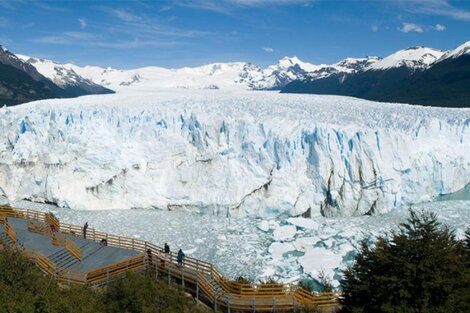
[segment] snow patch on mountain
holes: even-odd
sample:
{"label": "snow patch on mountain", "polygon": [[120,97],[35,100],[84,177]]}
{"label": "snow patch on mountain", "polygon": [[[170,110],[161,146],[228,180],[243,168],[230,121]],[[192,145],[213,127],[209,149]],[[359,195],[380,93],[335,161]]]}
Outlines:
{"label": "snow patch on mountain", "polygon": [[465,55],[470,54],[470,41],[468,41],[466,42],[455,49],[449,51],[442,56],[442,59],[452,58],[456,58]]}
{"label": "snow patch on mountain", "polygon": [[279,94],[273,92],[189,91],[181,90],[99,96],[88,96],[75,99],[38,101],[10,109],[4,108],[0,110],[0,171],[0,187],[10,199],[27,199],[50,202],[75,209],[152,208],[200,210],[224,215],[295,216],[308,212],[313,216],[350,216],[386,212],[402,204],[430,201],[437,195],[459,190],[470,181],[470,156],[468,152],[470,136],[470,110],[433,108],[372,102],[345,97]]}
{"label": "snow patch on mountain", "polygon": [[66,66],[57,63],[50,60],[42,59],[38,59],[23,55],[16,54],[20,59],[35,67],[38,72],[55,83],[57,85],[62,88],[70,86],[76,86],[92,88],[97,85],[90,80],[84,78],[78,74],[72,69],[66,67]]}
{"label": "snow patch on mountain", "polygon": [[418,46],[420,47],[413,47],[403,50],[398,51],[368,66],[365,70],[386,70],[392,68],[407,67],[413,70],[420,70],[428,68],[432,64],[442,57],[444,54],[444,52],[440,50],[424,47]]}
{"label": "snow patch on mountain", "polygon": [[177,69],[170,69],[159,67],[146,67],[129,70],[118,70],[110,68],[105,69],[94,66],[79,67],[72,64],[65,64],[64,67],[71,69],[80,75],[96,83],[120,92],[135,91],[146,91],[158,88],[203,89],[228,89],[247,90],[251,89],[258,90],[276,90],[282,88],[293,80],[309,78],[318,79],[337,73],[352,73],[363,70],[367,66],[377,61],[375,57],[358,59],[350,58],[332,65],[316,65],[305,62],[295,57],[285,57],[276,64],[263,69],[251,63],[242,62],[224,63],[215,63],[192,68],[188,67]]}

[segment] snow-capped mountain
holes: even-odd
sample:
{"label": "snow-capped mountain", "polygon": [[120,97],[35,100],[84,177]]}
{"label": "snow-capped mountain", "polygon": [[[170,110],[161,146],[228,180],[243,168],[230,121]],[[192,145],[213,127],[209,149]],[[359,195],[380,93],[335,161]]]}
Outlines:
{"label": "snow-capped mountain", "polygon": [[33,58],[31,57],[18,54],[17,57],[32,66],[41,74],[49,79],[55,84],[66,91],[69,95],[77,96],[87,94],[96,94],[111,93],[111,91],[98,84],[95,83],[90,80],[83,77],[76,73],[73,69],[61,64],[59,64],[50,60]]}
{"label": "snow-capped mountain", "polygon": [[63,98],[91,94],[113,93],[114,92],[81,77],[72,71],[66,69],[62,66],[51,61],[34,59],[19,55],[15,55],[0,45],[0,106],[7,105],[12,105],[40,99],[51,98]]}
{"label": "snow-capped mountain", "polygon": [[[318,93],[348,95],[367,98],[380,101],[384,95],[390,95],[383,90],[391,88],[395,94],[397,89],[394,84],[407,79],[416,73],[422,72],[447,59],[455,59],[467,54],[470,50],[470,41],[453,50],[447,52],[425,47],[413,47],[398,51],[382,59],[378,57],[348,58],[334,64],[313,64],[305,62],[294,56],[281,58],[276,64],[263,68],[251,63],[244,62],[216,63],[195,67],[187,67],[174,69],[152,66],[126,70],[91,66],[82,67],[72,64],[60,64],[53,61],[22,56],[16,59],[28,65],[22,65],[30,74],[48,78],[69,95],[76,95],[110,92],[107,88],[119,92],[144,92],[162,88],[195,89],[280,90],[295,91],[304,90],[305,83],[322,86],[319,88],[315,87],[310,91]],[[413,103],[413,99],[392,97],[384,100]],[[368,84],[378,90],[369,96]],[[299,87],[292,88],[291,82],[302,82]],[[361,82],[355,83],[356,78]],[[287,89],[283,88],[290,85]]]}
{"label": "snow-capped mountain", "polygon": [[391,68],[406,67],[413,70],[422,70],[427,68],[438,60],[443,56],[445,52],[440,50],[420,46],[418,47],[410,47],[410,48],[398,51],[374,63],[367,66],[366,70],[386,70]]}
{"label": "snow-capped mountain", "polygon": [[62,96],[62,90],[57,86],[37,71],[36,68],[25,62],[6,49],[0,46],[0,106],[7,105],[14,105],[20,103],[41,99],[58,97]]}
{"label": "snow-capped mountain", "polygon": [[439,61],[450,58],[456,58],[467,55],[470,55],[470,41],[468,41],[466,42],[455,49],[449,51],[445,53]]}
{"label": "snow-capped mountain", "polygon": [[146,67],[128,70],[122,70],[92,66],[81,67],[71,64],[64,64],[63,66],[96,83],[110,88],[114,90],[123,91],[129,89],[144,90],[148,88],[184,88],[207,89],[232,88],[239,89],[272,90],[280,89],[293,80],[302,79],[309,77],[317,78],[326,77],[334,73],[351,73],[363,70],[367,66],[377,61],[376,57],[360,59],[349,58],[332,65],[316,65],[305,62],[294,56],[281,58],[278,63],[263,69],[256,65],[244,62],[222,63],[215,63],[192,68],[188,67],[176,69],[170,69],[159,67]]}
{"label": "snow-capped mountain", "polygon": [[38,72],[36,68],[27,62],[25,62],[18,56],[12,53],[7,49],[0,45],[0,63],[5,65],[10,66],[25,73],[33,79],[37,81],[46,81],[46,78]]}
{"label": "snow-capped mountain", "polygon": [[325,77],[309,77],[291,82],[281,91],[288,93],[306,93],[344,95],[379,101],[408,103],[415,104],[438,106],[463,107],[470,107],[470,54],[470,41],[452,50],[447,52],[425,47],[414,47],[396,52],[382,59],[376,60],[362,69],[353,73],[331,74]]}

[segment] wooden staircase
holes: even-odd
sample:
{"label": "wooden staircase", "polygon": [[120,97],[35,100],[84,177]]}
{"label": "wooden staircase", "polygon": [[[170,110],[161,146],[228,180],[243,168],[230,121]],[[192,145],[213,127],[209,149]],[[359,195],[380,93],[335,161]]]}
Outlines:
{"label": "wooden staircase", "polygon": [[[165,275],[168,279],[168,283],[177,283],[182,285],[185,290],[193,294],[199,300],[204,302],[216,310],[221,310],[225,312],[291,312],[303,307],[314,307],[318,312],[333,313],[337,311],[339,293],[312,293],[292,284],[249,284],[230,281],[212,264],[186,256],[184,266],[177,265],[177,256],[173,253],[163,253],[164,249],[151,243],[135,239],[116,236],[97,231],[92,228],[88,229],[87,241],[81,238],[81,227],[67,224],[63,224],[49,214],[32,210],[10,209],[3,210],[0,206],[0,223],[2,223],[2,217],[9,216],[35,220],[36,222],[47,223],[53,222],[57,226],[58,233],[56,238],[60,243],[61,249],[48,257],[33,249],[24,249],[26,255],[35,262],[44,272],[54,276],[60,281],[71,284],[98,285],[106,284],[113,279],[131,271],[142,270],[149,270],[159,275]],[[104,246],[97,246],[104,238],[110,247],[142,252],[137,256],[86,272],[81,272],[71,268],[95,254]],[[4,223],[0,229],[0,241],[12,246],[19,246],[14,239],[14,229],[3,219]],[[81,257],[77,257],[78,250]]]}

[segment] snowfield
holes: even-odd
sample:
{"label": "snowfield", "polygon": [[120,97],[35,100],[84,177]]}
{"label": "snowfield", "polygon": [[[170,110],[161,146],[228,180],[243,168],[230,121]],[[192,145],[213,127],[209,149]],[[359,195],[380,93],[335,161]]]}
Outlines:
{"label": "snowfield", "polygon": [[27,199],[79,210],[127,209],[132,208],[186,209],[225,216],[290,217],[304,215],[333,217],[383,213],[405,204],[429,201],[439,195],[457,191],[470,182],[470,109],[447,109],[379,103],[337,96],[293,95],[271,92],[204,90],[163,90],[40,101],[0,110],[0,193],[12,200]]}

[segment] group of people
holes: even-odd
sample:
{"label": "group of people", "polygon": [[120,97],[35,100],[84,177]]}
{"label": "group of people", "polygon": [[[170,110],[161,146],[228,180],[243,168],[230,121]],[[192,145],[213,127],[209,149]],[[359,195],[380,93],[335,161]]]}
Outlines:
{"label": "group of people", "polygon": [[[177,256],[177,262],[179,266],[183,266],[185,258],[185,255],[181,248],[179,250]],[[83,238],[86,239],[88,226],[88,222],[86,222],[83,227]],[[166,242],[164,245],[164,253],[166,254],[170,254],[170,248],[168,244]],[[100,243],[102,245],[107,246],[107,241],[106,239],[102,239]]]}
{"label": "group of people", "polygon": [[[182,266],[184,262],[185,256],[184,251],[183,253],[182,249],[179,249],[177,256],[177,262],[179,266]],[[165,254],[169,254],[170,252],[170,248],[168,244],[166,242],[164,245],[164,252]]]}

